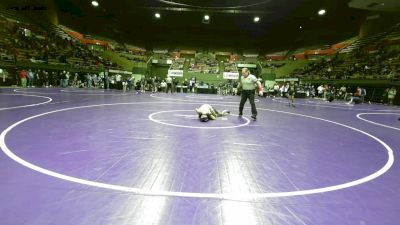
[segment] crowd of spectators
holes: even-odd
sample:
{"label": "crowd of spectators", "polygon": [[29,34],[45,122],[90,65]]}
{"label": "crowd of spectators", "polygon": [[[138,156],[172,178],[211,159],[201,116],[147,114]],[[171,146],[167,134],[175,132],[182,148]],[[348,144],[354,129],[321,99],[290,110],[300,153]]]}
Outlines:
{"label": "crowd of spectators", "polygon": [[138,52],[126,51],[122,51],[124,52],[119,52],[119,56],[123,58],[127,59],[131,61],[138,62],[147,62],[148,58],[143,52]]}
{"label": "crowd of spectators", "polygon": [[289,75],[289,76],[303,78],[326,79],[383,79],[400,80],[400,51],[394,48],[385,47],[381,47],[376,50],[368,51],[356,51],[346,54],[336,55],[332,58],[323,58],[317,62],[313,62]]}
{"label": "crowd of spectators", "polygon": [[170,70],[183,70],[184,66],[185,60],[184,58],[178,58],[174,60],[170,67]]}
{"label": "crowd of spectators", "polygon": [[224,72],[231,72],[236,73],[238,72],[237,65],[235,62],[229,61],[231,62],[224,62]]}
{"label": "crowd of spectators", "polygon": [[205,56],[199,56],[201,57],[191,58],[190,62],[190,66],[188,70],[188,72],[206,73],[211,74],[218,74],[219,72],[219,64],[217,60],[211,57]]}
{"label": "crowd of spectators", "polygon": [[302,98],[312,98],[319,99],[323,101],[330,102],[334,100],[338,100],[347,101],[348,104],[369,103],[372,101],[385,104],[393,104],[393,100],[395,99],[397,92],[396,86],[389,87],[381,91],[379,88],[365,88],[359,85],[358,86],[334,85],[323,83],[318,85],[314,85],[310,83],[294,82],[277,82],[269,86],[265,86],[265,92],[266,96],[273,97],[285,97],[288,91],[290,86],[295,87],[295,96]]}
{"label": "crowd of spectators", "polygon": [[285,63],[280,63],[272,62],[272,60],[266,60],[268,61],[262,60],[260,60],[261,65],[263,68],[276,69],[281,67],[285,65],[287,64]]}
{"label": "crowd of spectators", "polygon": [[153,59],[159,59],[166,60],[170,60],[174,59],[170,56],[171,55],[167,53],[163,54],[158,53],[154,53],[153,55]]}
{"label": "crowd of spectators", "polygon": [[104,77],[104,74],[87,73],[67,71],[65,70],[48,70],[44,69],[24,68],[17,69],[16,67],[12,69],[2,69],[3,74],[4,78],[2,84],[7,86],[14,85],[24,87],[87,87],[100,87]]}
{"label": "crowd of spectators", "polygon": [[117,67],[117,65],[108,60],[104,59],[93,51],[89,50],[88,46],[84,45],[70,37],[61,37],[52,32],[48,32],[40,28],[27,24],[23,24],[10,21],[0,18],[1,22],[0,33],[1,38],[0,47],[1,60],[11,63],[21,62],[51,64],[63,64],[72,66],[76,68],[88,68],[111,67]]}

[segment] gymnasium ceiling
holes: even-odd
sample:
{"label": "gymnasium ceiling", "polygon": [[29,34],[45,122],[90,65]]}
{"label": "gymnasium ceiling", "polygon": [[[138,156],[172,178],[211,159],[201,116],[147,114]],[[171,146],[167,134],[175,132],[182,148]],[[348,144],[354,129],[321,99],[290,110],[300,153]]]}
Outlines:
{"label": "gymnasium ceiling", "polygon": [[[369,1],[369,6],[375,2],[368,0],[200,0],[98,0],[99,6],[93,7],[90,0],[44,0],[39,2],[52,5],[57,12],[59,23],[65,25],[82,33],[106,37],[145,48],[192,48],[230,50],[245,50],[261,52],[268,52],[322,44],[332,44],[357,35],[361,24],[365,19],[369,9],[365,2]],[[386,5],[393,9],[398,0],[384,0],[374,5],[375,9],[385,6],[381,3],[387,1]],[[204,24],[203,17],[206,13],[211,17],[208,24]],[[321,9],[326,9],[326,14],[322,17],[316,13]],[[153,16],[157,11],[162,17],[158,20]],[[252,20],[256,16],[260,17],[260,21],[256,23]],[[9,0],[13,2],[23,0]]]}

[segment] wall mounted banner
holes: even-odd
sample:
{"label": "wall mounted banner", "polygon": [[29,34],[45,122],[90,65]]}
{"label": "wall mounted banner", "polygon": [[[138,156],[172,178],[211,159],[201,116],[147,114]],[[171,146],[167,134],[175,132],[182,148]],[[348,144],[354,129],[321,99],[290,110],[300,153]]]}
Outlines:
{"label": "wall mounted banner", "polygon": [[237,66],[237,67],[244,68],[257,68],[257,65],[255,64],[240,64],[240,62]]}
{"label": "wall mounted banner", "polygon": [[113,73],[126,74],[131,74],[133,73],[128,71],[114,70],[110,69],[109,72],[109,73]]}
{"label": "wall mounted banner", "polygon": [[183,70],[168,70],[168,76],[179,77],[183,77]]}
{"label": "wall mounted banner", "polygon": [[280,82],[287,82],[287,81],[291,82],[295,82],[299,81],[299,78],[277,78],[279,79],[275,79],[275,81]]}
{"label": "wall mounted banner", "polygon": [[226,79],[239,79],[239,73],[231,72],[224,72],[223,74],[223,78]]}

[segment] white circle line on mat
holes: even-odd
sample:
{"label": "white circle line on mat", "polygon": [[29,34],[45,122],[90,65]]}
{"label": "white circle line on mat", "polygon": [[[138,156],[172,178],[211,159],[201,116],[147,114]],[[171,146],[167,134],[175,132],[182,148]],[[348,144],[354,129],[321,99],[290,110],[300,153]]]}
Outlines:
{"label": "white circle line on mat", "polygon": [[[384,142],[371,134],[348,125],[329,120],[297,113],[266,109],[259,109],[262,110],[294,115],[319,120],[347,128],[365,135],[376,141],[385,148],[388,156],[388,160],[383,167],[369,175],[356,180],[336,185],[304,190],[282,192],[260,193],[211,193],[189,192],[182,192],[155,190],[116,185],[83,179],[67,175],[56,172],[40,167],[21,158],[9,149],[5,142],[6,134],[19,125],[27,121],[46,115],[58,112],[77,109],[94,107],[118,105],[148,104],[149,102],[142,102],[140,103],[123,103],[107,104],[93,105],[74,107],[56,110],[35,115],[16,122],[4,130],[0,135],[0,146],[3,152],[10,158],[21,165],[38,172],[47,175],[64,180],[72,182],[95,187],[144,195],[177,197],[198,198],[221,199],[244,201],[254,201],[258,199],[297,196],[308,195],[312,194],[323,193],[347,188],[362,184],[373,180],[387,172],[392,166],[394,162],[394,157],[393,150]],[[155,102],[150,102],[152,104]],[[172,103],[177,104],[177,102]]]}
{"label": "white circle line on mat", "polygon": [[48,100],[43,102],[33,104],[18,106],[2,108],[0,108],[0,111],[5,110],[21,108],[23,108],[35,106],[46,104],[52,101],[52,98],[45,96],[34,95],[20,94],[11,94],[9,95],[18,96],[26,96],[35,97],[44,98]]}
{"label": "white circle line on mat", "polygon": [[[398,128],[394,127],[379,123],[371,121],[372,120],[368,120],[364,118],[362,118],[362,115],[386,115],[384,114],[393,115],[400,115],[399,113],[360,113],[356,115],[357,118],[366,122],[380,126],[387,128],[393,129],[395,130],[399,130],[400,132],[400,128]],[[396,121],[397,122],[398,122],[397,118]]]}

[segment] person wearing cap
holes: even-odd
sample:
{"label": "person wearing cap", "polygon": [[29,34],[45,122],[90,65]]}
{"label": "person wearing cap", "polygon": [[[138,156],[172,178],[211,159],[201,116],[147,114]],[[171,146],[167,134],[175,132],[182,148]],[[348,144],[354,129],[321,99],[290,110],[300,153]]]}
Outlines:
{"label": "person wearing cap", "polygon": [[245,102],[249,99],[251,106],[252,118],[256,120],[257,114],[257,112],[254,100],[255,90],[256,86],[258,88],[259,94],[260,95],[264,94],[263,93],[262,85],[254,75],[250,74],[250,72],[248,68],[243,68],[242,71],[242,76],[239,82],[238,88],[242,89],[241,94],[241,99],[239,107],[239,116],[243,116],[243,110]]}
{"label": "person wearing cap", "polygon": [[214,120],[218,117],[225,116],[223,115],[228,115],[230,112],[227,110],[223,110],[221,113],[216,110],[215,108],[208,104],[204,104],[197,108],[195,110],[199,117],[200,121],[205,122],[209,121],[210,120]]}

